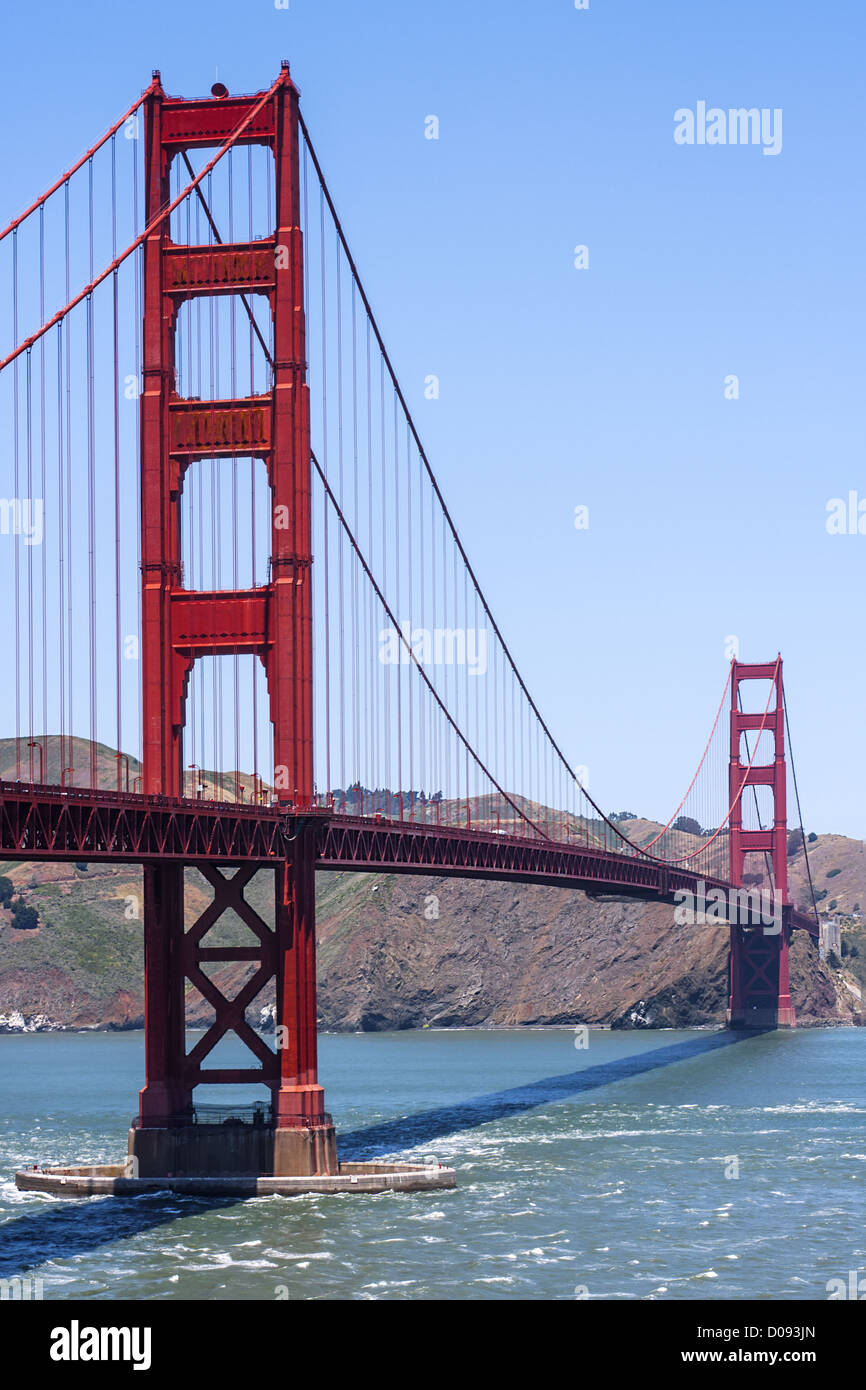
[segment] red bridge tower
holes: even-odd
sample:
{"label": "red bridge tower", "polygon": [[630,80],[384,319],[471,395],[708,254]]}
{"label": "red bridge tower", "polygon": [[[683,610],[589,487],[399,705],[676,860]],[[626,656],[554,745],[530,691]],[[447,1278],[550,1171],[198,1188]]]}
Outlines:
{"label": "red bridge tower", "polygon": [[[143,394],[141,401],[144,789],[149,795],[182,796],[185,707],[190,672],[197,658],[226,653],[253,653],[265,666],[273,727],[277,793],[291,811],[294,830],[287,863],[276,867],[273,928],[243,898],[254,869],[241,864],[229,878],[213,866],[198,866],[213,889],[213,903],[188,931],[184,924],[184,866],[170,863],[144,869],[146,1081],[132,1143],[140,1175],[217,1171],[301,1174],[336,1172],[336,1143],[317,1076],[314,910],[315,833],[301,813],[313,805],[313,764],[310,455],[302,237],[300,223],[298,94],[285,63],[270,95],[187,100],[166,97],[158,80],[145,102],[147,223],[168,204],[171,160],[189,149],[221,146],[251,116],[236,143],[264,145],[273,152],[276,220],[273,237],[248,243],[183,246],[171,242],[168,218],[156,226],[144,244]],[[267,468],[272,507],[270,582],[244,591],[190,591],[183,586],[180,551],[180,506],[186,471],[201,460],[239,455],[261,457]],[[175,390],[175,332],[179,308],[186,299],[219,294],[266,295],[272,313],[274,350],[272,389],[264,395],[211,401],[185,400]],[[265,1083],[272,1092],[273,1125],[230,1140],[192,1122],[192,1088],[202,1083]],[[287,1043],[274,1052],[246,1021],[245,1011],[271,978],[276,984],[278,1038]],[[214,1008],[215,1022],[187,1054],[184,997],[188,979]],[[230,1030],[242,1039],[259,1065],[240,1069],[204,1068],[205,1057]],[[228,1000],[205,973],[208,964],[215,962],[253,962],[257,968],[235,999]],[[207,948],[206,933],[230,909],[243,920],[254,936],[249,947]]]}
{"label": "red bridge tower", "polygon": [[[788,914],[785,725],[782,665],[780,656],[775,663],[749,664],[734,661],[731,682],[731,714],[729,788],[731,811],[729,826],[729,878],[733,885],[743,885],[747,854],[758,853],[771,865],[776,911],[772,925],[731,924],[731,988],[728,1020],[731,1027],[748,1028],[795,1027],[795,1015],[789,991],[789,936]],[[773,798],[773,828],[744,830],[742,803],[750,786],[770,786]],[[743,755],[741,734],[762,729],[774,739],[774,755],[771,763],[759,766]],[[739,691],[743,683],[760,680],[774,683],[767,713],[742,712]]]}

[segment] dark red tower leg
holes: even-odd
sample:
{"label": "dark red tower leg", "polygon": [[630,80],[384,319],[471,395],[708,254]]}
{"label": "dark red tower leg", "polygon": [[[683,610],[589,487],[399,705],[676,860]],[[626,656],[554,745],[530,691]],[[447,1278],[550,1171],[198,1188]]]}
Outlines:
{"label": "dark red tower leg", "polygon": [[277,986],[277,1016],[287,1029],[280,1055],[280,1076],[274,1107],[276,1121],[274,1171],[276,1175],[304,1172],[332,1173],[337,1171],[335,1132],[330,1117],[324,1111],[324,1091],[318,1083],[317,1048],[315,928],[315,827],[300,824],[294,841],[292,858],[287,866],[284,893],[278,881],[276,912],[278,952],[281,968]]}
{"label": "dark red tower leg", "polygon": [[146,1083],[140,1094],[140,1114],[143,1122],[165,1123],[167,1117],[178,1116],[190,1106],[191,1092],[182,1079],[185,1050],[184,1021],[184,978],[182,964],[183,930],[183,870],[179,864],[144,867],[145,1027]]}

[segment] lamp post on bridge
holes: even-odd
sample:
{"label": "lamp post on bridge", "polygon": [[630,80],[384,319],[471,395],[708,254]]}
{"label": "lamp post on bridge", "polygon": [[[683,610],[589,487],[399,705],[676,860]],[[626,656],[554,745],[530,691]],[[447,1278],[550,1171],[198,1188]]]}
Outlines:
{"label": "lamp post on bridge", "polygon": [[115,758],[117,762],[117,777],[118,791],[121,791],[121,775],[120,762],[122,759],[125,763],[125,791],[129,792],[129,756],[121,753],[116,753]]}
{"label": "lamp post on bridge", "polygon": [[[37,740],[30,740],[27,745],[29,749],[38,748],[39,752],[39,763],[40,771],[39,780],[40,784],[44,784],[44,758],[42,744]],[[33,759],[31,754],[30,761],[31,769],[31,783],[32,781],[32,767]]]}

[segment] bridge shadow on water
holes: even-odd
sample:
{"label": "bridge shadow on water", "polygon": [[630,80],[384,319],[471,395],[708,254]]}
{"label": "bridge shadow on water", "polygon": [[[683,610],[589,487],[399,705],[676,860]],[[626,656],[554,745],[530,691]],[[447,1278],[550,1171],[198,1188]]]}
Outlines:
{"label": "bridge shadow on water", "polygon": [[[195,1198],[164,1192],[131,1197],[104,1197],[70,1201],[47,1198],[40,1199],[46,1204],[21,1216],[12,1218],[0,1225],[0,1279],[25,1274],[50,1260],[65,1261],[103,1246],[108,1246],[167,1224],[176,1217],[188,1217],[234,1204],[241,1198]],[[51,1280],[50,1273],[44,1274],[47,1298],[63,1297],[62,1285]]]}
{"label": "bridge shadow on water", "polygon": [[553,1076],[520,1086],[472,1098],[453,1106],[444,1106],[339,1135],[340,1156],[346,1160],[363,1161],[418,1146],[430,1141],[498,1119],[512,1116],[597,1089],[617,1081],[633,1077],[730,1046],[769,1030],[751,1030],[747,1033],[723,1032],[587,1067],[571,1073]]}
{"label": "bridge shadow on water", "polygon": [[[371,1160],[496,1120],[519,1114],[725,1048],[758,1035],[757,1030],[746,1034],[716,1033],[492,1093],[470,1098],[457,1104],[415,1113],[339,1135],[340,1158],[356,1161]],[[231,1197],[201,1198],[167,1193],[126,1197],[112,1197],[51,1204],[9,1219],[0,1226],[0,1278],[14,1277],[54,1259],[64,1260],[167,1224],[174,1216],[189,1217],[245,1200]]]}

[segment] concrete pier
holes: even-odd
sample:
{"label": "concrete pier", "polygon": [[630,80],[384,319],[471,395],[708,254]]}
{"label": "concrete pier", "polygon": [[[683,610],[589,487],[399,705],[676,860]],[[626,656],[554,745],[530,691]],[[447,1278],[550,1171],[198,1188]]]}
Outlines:
{"label": "concrete pier", "polygon": [[243,1176],[325,1176],[339,1172],[335,1130],[331,1122],[316,1126],[278,1127],[272,1123],[252,1124],[224,1122],[180,1124],[169,1126],[135,1124],[129,1130],[128,1157],[136,1176],[146,1178],[168,1175],[180,1177]]}
{"label": "concrete pier", "polygon": [[37,1168],[16,1171],[15,1180],[18,1189],[63,1197],[124,1196],[163,1192],[216,1197],[257,1197],[271,1195],[331,1194],[346,1193],[421,1192],[456,1188],[456,1171],[444,1166],[404,1163],[340,1163],[337,1173],[299,1176],[213,1175],[134,1177],[132,1161],[124,1164]]}

